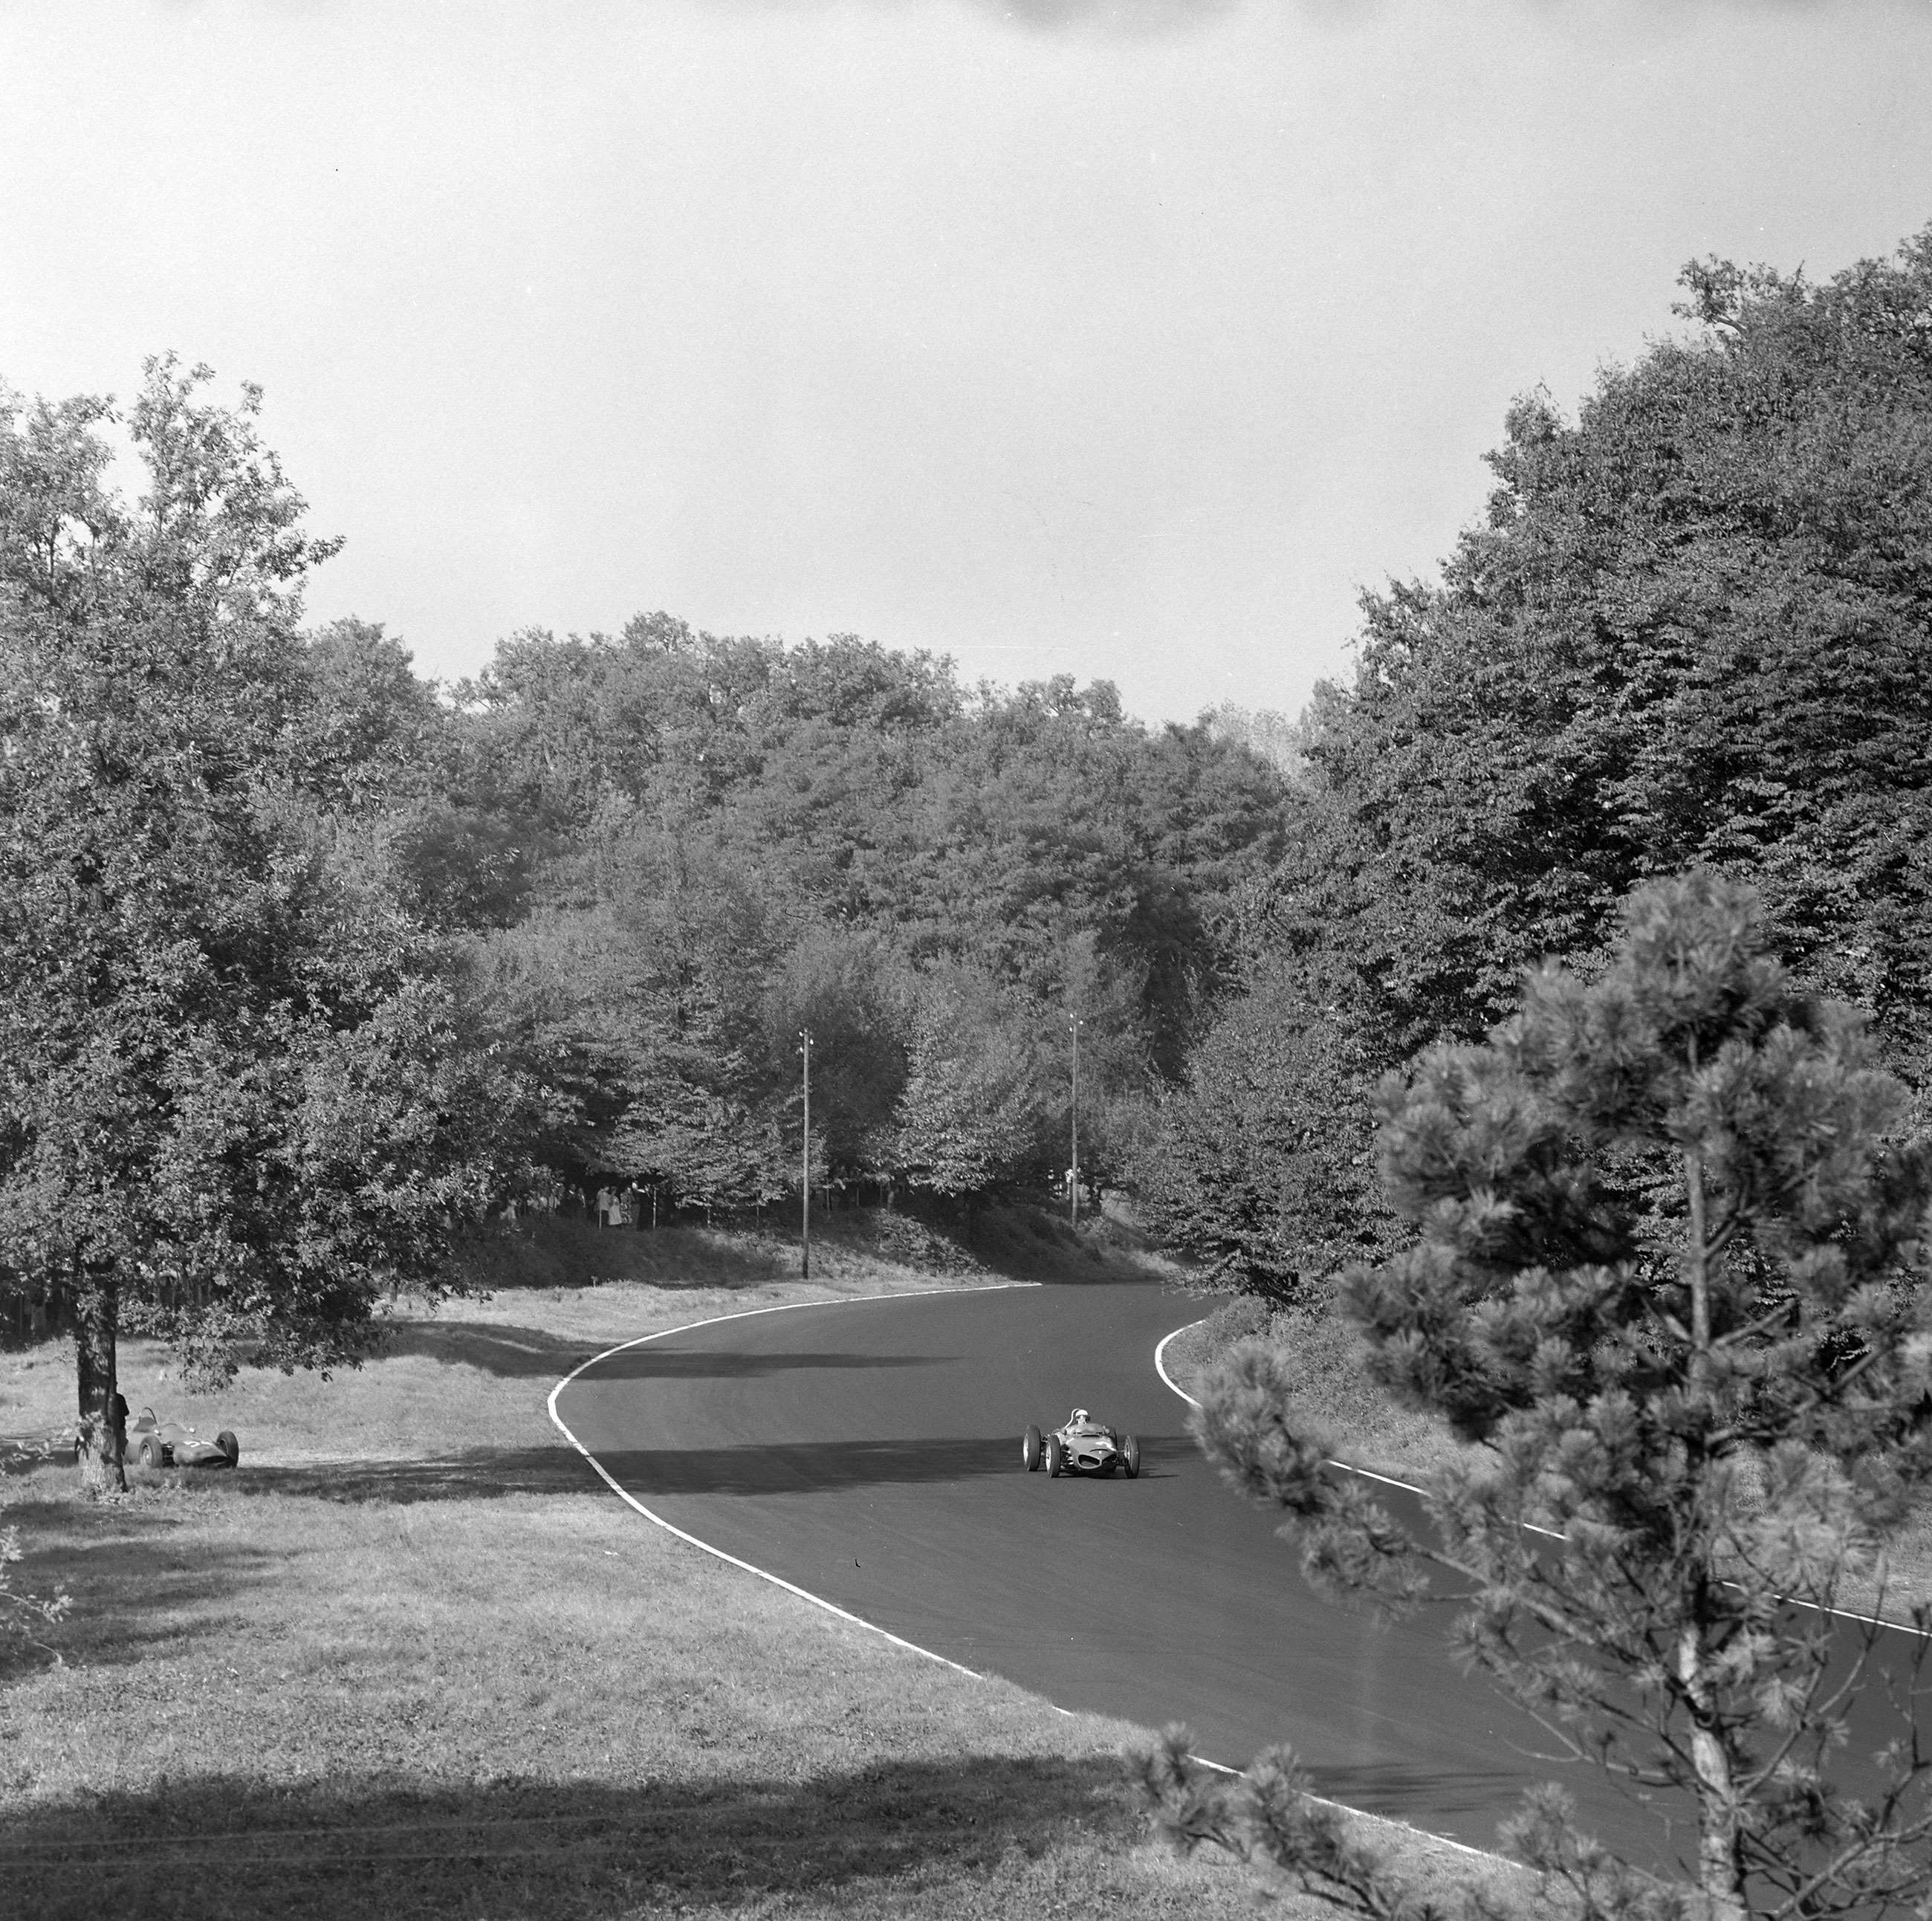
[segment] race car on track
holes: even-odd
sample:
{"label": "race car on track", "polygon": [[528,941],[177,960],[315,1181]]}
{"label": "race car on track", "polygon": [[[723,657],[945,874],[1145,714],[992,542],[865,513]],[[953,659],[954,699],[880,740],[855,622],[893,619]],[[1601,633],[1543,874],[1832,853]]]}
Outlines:
{"label": "race car on track", "polygon": [[1076,1408],[1063,1427],[1043,1435],[1039,1426],[1029,1424],[1023,1436],[1022,1458],[1029,1473],[1044,1465],[1051,1476],[1080,1473],[1110,1475],[1120,1468],[1129,1479],[1138,1476],[1141,1451],[1136,1438],[1093,1420],[1086,1409]]}
{"label": "race car on track", "polygon": [[154,1469],[190,1467],[232,1468],[238,1460],[238,1442],[232,1432],[224,1429],[211,1440],[199,1436],[194,1427],[177,1422],[158,1423],[152,1408],[145,1408],[127,1429],[127,1454],[144,1466]]}

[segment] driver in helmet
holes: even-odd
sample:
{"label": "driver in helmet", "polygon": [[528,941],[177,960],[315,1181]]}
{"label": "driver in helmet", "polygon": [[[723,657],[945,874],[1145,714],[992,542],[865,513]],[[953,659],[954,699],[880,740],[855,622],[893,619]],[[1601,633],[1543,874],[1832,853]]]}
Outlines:
{"label": "driver in helmet", "polygon": [[1086,1429],[1093,1425],[1088,1410],[1080,1407],[1075,1407],[1066,1424],[1068,1431],[1076,1431]]}

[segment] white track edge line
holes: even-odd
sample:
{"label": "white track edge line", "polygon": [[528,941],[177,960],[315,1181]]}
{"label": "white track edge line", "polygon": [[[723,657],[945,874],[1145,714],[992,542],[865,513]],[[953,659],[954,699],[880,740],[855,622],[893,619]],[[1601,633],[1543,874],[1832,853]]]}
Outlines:
{"label": "white track edge line", "polygon": [[[1828,1607],[1801,1598],[1785,1597],[1784,1604],[1868,1626],[1891,1630],[1922,1639],[1928,1638],[1926,1631],[1914,1625],[1842,1607]],[[1427,1491],[1414,1484],[1334,1457],[1326,1457],[1327,1466],[1426,1498]],[[1156,1346],[1154,1363],[1162,1381],[1174,1393],[1198,1410],[1201,1402],[1178,1385],[1165,1367],[1162,1354],[1169,1342],[1201,1322],[1196,1322],[1174,1330]],[[1555,1541],[1564,1538],[1559,1532],[1526,1522],[1518,1523],[1527,1531]]]}
{"label": "white track edge line", "polygon": [[[1391,1817],[1353,1808],[1328,1797],[1311,1795],[1310,1798],[1321,1804],[1388,1826],[1402,1829],[1478,1859],[1521,1868],[1522,1864],[1490,1850],[1485,1850]],[[1202,1324],[1197,1321],[1174,1330],[1157,1343],[1154,1356],[1156,1369],[1164,1384],[1175,1394],[1198,1411],[1202,1406],[1199,1400],[1179,1385],[1165,1366],[1165,1349],[1180,1334]],[[1352,1468],[1349,1463],[1331,1460],[1328,1464],[1418,1493],[1411,1484],[1363,1469]],[[1202,1764],[1220,1772],[1236,1775],[1240,1771],[1204,1760]]]}
{"label": "white track edge line", "polygon": [[[1014,1281],[984,1286],[905,1290],[892,1294],[782,1303],[710,1317],[621,1342],[585,1359],[555,1385],[547,1399],[547,1409],[554,1424],[612,1491],[632,1509],[681,1541],[729,1565],[748,1573],[842,1620],[878,1635],[889,1643],[980,1682],[995,1679],[896,1634],[815,1594],[691,1535],[654,1512],[622,1487],[563,1421],[556,1406],[558,1395],[586,1370],[617,1353],[682,1332],[740,1319],[802,1307],[862,1304],[872,1301],[988,1292],[1042,1284]],[[1322,1804],[1384,1826],[1400,1829],[1478,1859],[1520,1867],[1504,1857],[1403,1822],[1317,1796],[1310,1796]],[[1156,1349],[1156,1364],[1163,1381],[1178,1395],[1198,1407],[1199,1403],[1174,1383],[1161,1362],[1161,1352],[1174,1336],[1170,1333]],[[1238,1778],[1243,1770],[1196,1754],[1193,1760],[1212,1772]],[[1035,1695],[1054,1711],[1067,1718],[1078,1718],[1076,1712]]]}
{"label": "white track edge line", "polygon": [[889,1294],[788,1302],[708,1317],[619,1343],[584,1360],[555,1385],[548,1397],[547,1407],[553,1423],[614,1493],[631,1508],[677,1538],[723,1562],[752,1574],[841,1619],[880,1636],[890,1643],[978,1681],[990,1677],[896,1634],[773,1573],[736,1556],[685,1531],[648,1508],[622,1486],[568,1427],[557,1410],[557,1397],[586,1370],[618,1353],[679,1334],[730,1321],[804,1307],[861,1304],[874,1301],[988,1292],[1040,1286],[1038,1283],[1010,1282],[986,1286],[903,1290]]}
{"label": "white track edge line", "polygon": [[[1163,1352],[1170,1341],[1202,1323],[1197,1321],[1173,1331],[1156,1346],[1154,1358],[1157,1373],[1170,1390],[1198,1410],[1202,1406],[1199,1400],[1178,1384],[1164,1365]],[[1359,1476],[1422,1496],[1426,1491],[1413,1484],[1333,1457],[1326,1457],[1326,1465]]]}
{"label": "white track edge line", "polygon": [[1198,1399],[1179,1386],[1166,1369],[1164,1361],[1165,1351],[1170,1343],[1180,1334],[1203,1323],[1198,1320],[1174,1329],[1160,1340],[1155,1348],[1154,1358],[1156,1369],[1164,1384],[1176,1395],[1197,1409],[1202,1406]]}

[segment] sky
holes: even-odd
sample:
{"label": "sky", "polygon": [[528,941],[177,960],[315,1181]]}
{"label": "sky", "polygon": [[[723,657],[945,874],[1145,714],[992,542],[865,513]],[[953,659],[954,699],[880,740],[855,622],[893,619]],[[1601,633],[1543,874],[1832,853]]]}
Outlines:
{"label": "sky", "polygon": [[1150,722],[1227,702],[1294,713],[1320,678],[1346,675],[1361,590],[1432,570],[1481,506],[1508,401],[1539,385],[1573,410],[1598,374],[1668,332],[1682,265],[1709,254],[1828,275],[1932,224],[1932,0],[572,0],[572,5],[0,3],[0,378],[28,394],[134,393],[144,356],[166,349],[266,389],[264,428],[322,532],[346,542],[310,584],[310,617],[380,620],[438,677],[473,674],[511,632],[608,630],[658,608],[714,632],[804,638],[838,633],[952,655],[964,679],[1108,678]]}

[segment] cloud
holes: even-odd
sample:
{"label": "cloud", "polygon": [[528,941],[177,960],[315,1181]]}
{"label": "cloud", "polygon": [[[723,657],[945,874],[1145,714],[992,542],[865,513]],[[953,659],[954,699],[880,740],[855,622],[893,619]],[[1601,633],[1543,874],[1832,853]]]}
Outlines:
{"label": "cloud", "polygon": [[1210,25],[1240,9],[1245,0],[976,0],[980,8],[1022,29],[1046,32],[1083,29],[1148,37],[1173,34]]}
{"label": "cloud", "polygon": [[[965,0],[967,4],[1018,29],[1046,34],[1083,31],[1130,37],[1154,38],[1204,29],[1246,9],[1250,0]],[[1869,8],[1870,0],[1704,0],[1704,4],[1718,9],[1786,17]],[[1386,13],[1390,0],[1299,0],[1299,11],[1304,15],[1330,25],[1343,25]],[[1653,26],[1682,15],[1687,0],[1625,0],[1623,11],[1634,24]],[[1516,0],[1520,11],[1535,17],[1568,11],[1568,0]]]}

